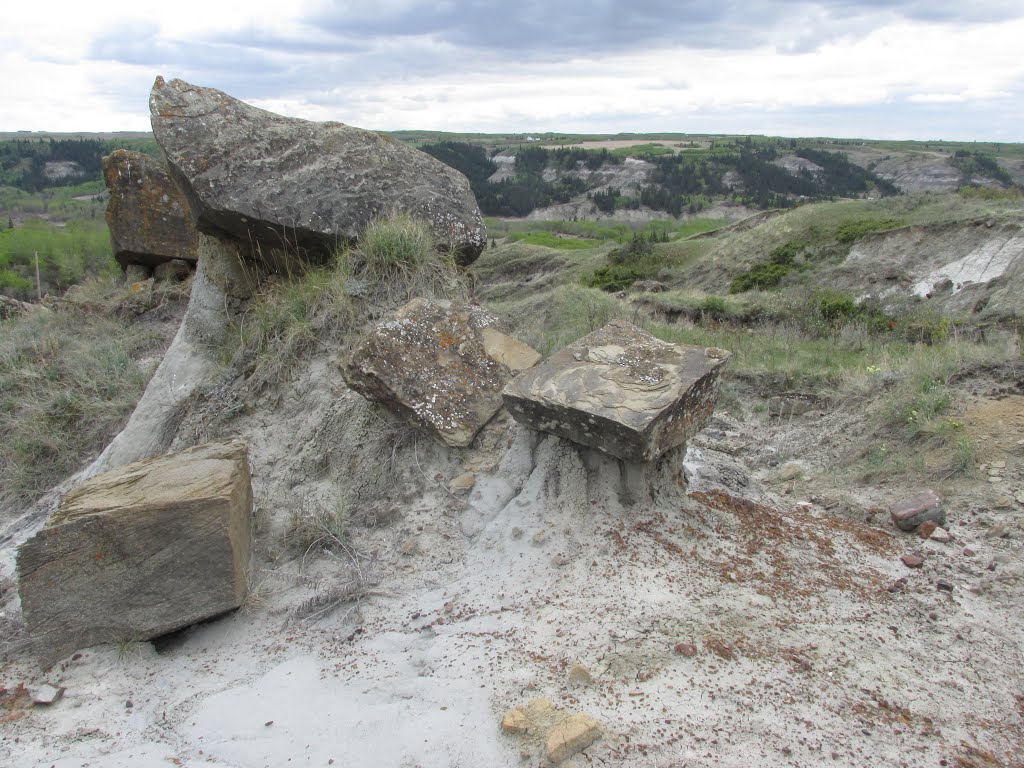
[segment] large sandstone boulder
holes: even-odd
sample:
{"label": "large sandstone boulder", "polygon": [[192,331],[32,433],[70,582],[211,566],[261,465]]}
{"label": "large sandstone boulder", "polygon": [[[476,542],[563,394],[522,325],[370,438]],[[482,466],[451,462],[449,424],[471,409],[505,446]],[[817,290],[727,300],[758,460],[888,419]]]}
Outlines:
{"label": "large sandstone boulder", "polygon": [[544,363],[521,374],[507,386],[503,393],[505,405],[516,420],[535,430],[548,432],[603,451],[631,463],[651,462],[672,447],[680,446],[704,426],[712,414],[719,390],[719,373],[730,355],[725,350],[672,344],[659,340],[627,322],[616,320],[548,358]]}
{"label": "large sandstone boulder", "polygon": [[104,178],[110,194],[106,216],[115,258],[124,267],[133,264],[154,267],[177,259],[195,265],[197,258],[198,237],[187,200],[169,175],[163,162],[142,153],[119,149],[103,159]]}
{"label": "large sandstone boulder", "polygon": [[23,616],[37,657],[47,666],[79,648],[101,643],[146,640],[239,607],[246,595],[251,541],[252,496],[245,443],[236,442],[203,445],[180,453],[141,461],[93,477],[67,495],[44,528],[21,546],[16,559]]}
{"label": "large sandstone boulder", "polygon": [[341,365],[342,374],[350,386],[369,400],[377,402],[411,423],[424,429],[450,447],[465,447],[502,406],[502,390],[516,371],[527,368],[540,360],[540,355],[526,345],[498,331],[493,317],[479,307],[415,298],[391,318],[379,324],[360,341],[351,354]]}
{"label": "large sandstone boulder", "polygon": [[474,261],[487,243],[482,217],[465,176],[434,158],[389,137],[334,122],[320,123],[285,117],[247,105],[218,90],[157,78],[150,96],[152,129],[178,182],[192,204],[200,230],[210,234],[227,233],[246,242],[257,241],[264,247],[292,246],[322,253],[336,247],[339,241],[356,241],[370,220],[401,212],[429,221],[442,246],[455,250],[462,265]]}

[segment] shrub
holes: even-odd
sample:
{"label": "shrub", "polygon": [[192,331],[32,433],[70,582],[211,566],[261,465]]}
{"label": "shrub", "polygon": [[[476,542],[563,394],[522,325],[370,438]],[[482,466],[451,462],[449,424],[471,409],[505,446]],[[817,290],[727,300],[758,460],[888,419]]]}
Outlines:
{"label": "shrub", "polygon": [[836,240],[841,243],[852,243],[871,233],[880,232],[896,228],[904,224],[901,220],[893,218],[874,218],[859,221],[849,222],[840,226],[836,232]]}
{"label": "shrub", "polygon": [[756,265],[746,273],[738,276],[731,281],[729,292],[735,294],[756,288],[761,290],[777,286],[785,276],[791,272],[800,268],[797,262],[797,257],[806,249],[807,245],[804,241],[792,241],[775,248],[770,254],[767,260]]}

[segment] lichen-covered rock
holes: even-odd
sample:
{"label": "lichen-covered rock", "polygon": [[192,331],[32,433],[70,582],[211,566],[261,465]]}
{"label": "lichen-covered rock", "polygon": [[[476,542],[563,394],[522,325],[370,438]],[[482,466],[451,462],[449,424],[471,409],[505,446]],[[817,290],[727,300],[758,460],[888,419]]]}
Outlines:
{"label": "lichen-covered rock", "polygon": [[380,323],[362,339],[341,366],[342,374],[351,387],[368,399],[380,403],[399,416],[431,433],[448,446],[465,447],[502,406],[502,390],[516,371],[536,363],[541,356],[526,345],[496,330],[494,317],[478,307],[441,301],[414,299],[391,318]]}
{"label": "lichen-covered rock", "polygon": [[246,595],[251,541],[252,498],[246,444],[236,441],[199,446],[180,453],[148,459],[92,477],[65,497],[44,528],[20,547],[17,557],[19,589],[25,622],[35,654],[47,666],[77,649],[101,643],[146,640],[239,607]]}
{"label": "lichen-covered rock", "polygon": [[385,135],[333,122],[321,123],[285,117],[243,103],[218,90],[157,78],[150,96],[151,121],[156,140],[164,151],[172,172],[193,206],[199,229],[209,234],[228,233],[243,241],[274,248],[287,245],[321,253],[334,249],[340,241],[355,241],[373,219],[404,212],[429,222],[443,248],[454,250],[463,265],[473,262],[487,243],[483,219],[465,176],[430,156]]}
{"label": "lichen-covered rock", "polygon": [[103,159],[104,178],[110,195],[106,215],[114,256],[123,268],[134,263],[152,268],[172,260],[180,260],[194,266],[197,259],[198,236],[187,200],[171,178],[163,162],[142,153],[119,149]]}
{"label": "lichen-covered rock", "polygon": [[731,354],[721,349],[678,345],[661,341],[625,321],[614,321],[557,353],[509,383],[503,394],[505,405],[516,420],[533,429],[548,432],[603,451],[624,460],[638,463],[652,461],[669,449],[681,445],[703,427],[712,414],[719,390],[719,373]]}

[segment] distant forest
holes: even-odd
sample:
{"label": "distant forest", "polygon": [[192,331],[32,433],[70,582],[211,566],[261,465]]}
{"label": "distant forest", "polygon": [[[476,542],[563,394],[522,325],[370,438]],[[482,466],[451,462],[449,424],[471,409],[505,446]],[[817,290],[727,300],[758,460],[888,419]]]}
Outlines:
{"label": "distant forest", "polygon": [[[0,186],[13,187],[28,192],[38,192],[48,187],[72,186],[87,181],[100,180],[102,171],[101,160],[115,149],[125,147],[155,155],[159,152],[155,141],[146,139],[104,140],[86,138],[48,139],[17,139],[0,141]],[[81,174],[50,178],[45,174],[46,164],[53,162],[75,162],[82,170]]]}
{"label": "distant forest", "polygon": [[[482,211],[489,216],[524,216],[536,208],[566,202],[585,194],[599,210],[609,213],[617,209],[645,206],[677,216],[685,212],[693,214],[724,198],[761,208],[791,207],[802,199],[818,200],[863,195],[874,189],[882,196],[900,193],[893,184],[848,161],[843,153],[792,147],[786,149],[822,168],[818,171],[803,170],[794,174],[774,163],[781,153],[773,144],[755,144],[749,139],[712,145],[711,149],[673,153],[662,146],[631,148],[631,155],[654,165],[649,184],[641,188],[638,196],[626,196],[613,187],[601,187],[588,181],[589,173],[607,164],[622,164],[627,156],[623,150],[587,150],[579,148],[547,148],[527,146],[515,149],[515,171],[512,177],[493,183],[487,181],[499,168],[482,146],[452,141],[425,144],[419,148],[467,175]],[[544,172],[549,169],[560,171],[555,181],[545,181]],[[736,173],[731,186],[724,179],[730,171]]]}

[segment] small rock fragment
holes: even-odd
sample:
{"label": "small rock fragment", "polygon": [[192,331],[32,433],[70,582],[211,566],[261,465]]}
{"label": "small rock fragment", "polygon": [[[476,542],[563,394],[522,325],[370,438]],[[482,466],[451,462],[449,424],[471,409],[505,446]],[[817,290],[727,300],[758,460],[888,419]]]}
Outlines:
{"label": "small rock fragment", "polygon": [[803,468],[798,462],[789,462],[782,467],[778,474],[778,480],[785,482],[788,481],[794,480],[802,476],[803,472]]}
{"label": "small rock fragment", "polygon": [[543,530],[538,530],[533,536],[531,540],[534,545],[540,545],[544,543],[546,539],[546,532]]}
{"label": "small rock fragment", "polygon": [[949,592],[953,592],[954,588],[953,584],[948,581],[943,579],[936,580],[936,586],[937,590],[942,591]]}
{"label": "small rock fragment", "polygon": [[405,539],[400,546],[400,553],[404,556],[411,556],[418,553],[420,549],[418,539],[414,537],[410,537]]}
{"label": "small rock fragment", "polygon": [[476,475],[471,472],[466,472],[453,479],[449,484],[449,489],[454,493],[465,493],[472,489],[476,482]]}
{"label": "small rock fragment", "polygon": [[522,528],[518,527],[513,527],[510,532],[513,539],[518,539],[522,537],[524,532]]}
{"label": "small rock fragment", "polygon": [[582,664],[576,663],[570,670],[568,677],[568,682],[572,685],[583,686],[590,685],[594,682],[594,678],[588,668]]}
{"label": "small rock fragment", "polygon": [[888,589],[889,593],[894,593],[902,591],[908,583],[908,579],[906,577],[902,577],[894,582]]}
{"label": "small rock fragment", "polygon": [[944,528],[940,527],[936,527],[929,538],[932,540],[941,543],[950,543],[953,539],[952,534]]}
{"label": "small rock fragment", "polygon": [[32,698],[33,704],[40,705],[51,705],[57,702],[62,696],[65,690],[65,687],[54,686],[47,683],[32,691]]}
{"label": "small rock fragment", "polygon": [[893,523],[902,531],[911,531],[927,520],[932,520],[939,525],[946,525],[946,515],[940,499],[934,491],[926,490],[921,493],[903,500],[894,504],[890,507],[890,513]]}
{"label": "small rock fragment", "polygon": [[905,554],[900,558],[906,567],[914,569],[922,567],[925,561],[924,555],[915,552]]}
{"label": "small rock fragment", "polygon": [[695,657],[698,651],[695,645],[688,643],[677,643],[674,647],[674,653],[685,656],[689,658]]}
{"label": "small rock fragment", "polygon": [[502,720],[501,728],[504,733],[512,735],[518,735],[525,734],[528,729],[528,722],[524,711],[520,708],[516,708],[505,713]]}
{"label": "small rock fragment", "polygon": [[553,764],[561,763],[589,746],[600,737],[600,727],[597,721],[589,715],[581,712],[575,714],[552,729],[545,742],[545,753],[548,760]]}
{"label": "small rock fragment", "polygon": [[933,520],[927,520],[918,527],[917,532],[918,536],[923,539],[929,539],[934,533],[937,530],[938,526]]}

